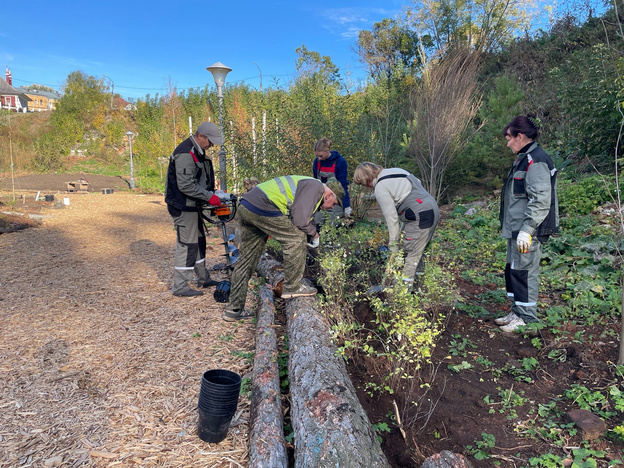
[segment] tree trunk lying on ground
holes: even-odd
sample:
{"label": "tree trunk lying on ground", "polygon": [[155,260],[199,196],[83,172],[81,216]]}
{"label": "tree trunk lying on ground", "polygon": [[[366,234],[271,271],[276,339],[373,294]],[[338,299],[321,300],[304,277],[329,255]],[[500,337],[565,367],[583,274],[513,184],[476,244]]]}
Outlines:
{"label": "tree trunk lying on ground", "polygon": [[449,451],[445,450],[426,459],[420,468],[473,468],[473,466],[466,457],[460,454],[456,454]]}
{"label": "tree trunk lying on ground", "polygon": [[255,340],[256,344],[253,372],[253,380],[250,425],[250,459],[249,466],[256,468],[279,468],[288,466],[288,459],[283,431],[283,418],[280,391],[277,342],[274,327],[274,315],[273,292],[266,284],[261,290],[258,308]]}
{"label": "tree trunk lying on ground", "polygon": [[[295,444],[295,467],[300,468],[320,468],[325,467],[358,468],[390,467],[369,421],[358,399],[342,359],[336,355],[336,348],[329,338],[329,326],[319,312],[316,298],[298,298],[287,302],[289,349],[289,373],[291,400],[291,415]],[[279,291],[280,282],[283,278],[283,266],[268,255],[262,255],[257,270],[258,274],[267,277],[270,285]]]}
{"label": "tree trunk lying on ground", "polygon": [[371,425],[358,399],[342,358],[336,355],[336,346],[331,342],[328,324],[317,309],[318,303],[315,298],[297,298],[287,303],[289,347],[289,374],[291,398],[291,414],[295,445],[295,466],[315,468],[322,467],[390,467]]}
{"label": "tree trunk lying on ground", "polygon": [[256,271],[259,275],[266,278],[276,297],[281,297],[283,280],[284,278],[283,265],[265,252],[260,259]]}

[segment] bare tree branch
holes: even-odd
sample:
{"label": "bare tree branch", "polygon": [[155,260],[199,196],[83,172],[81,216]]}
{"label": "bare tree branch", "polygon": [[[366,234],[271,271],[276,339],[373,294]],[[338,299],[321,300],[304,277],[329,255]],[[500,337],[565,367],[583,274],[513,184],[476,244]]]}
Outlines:
{"label": "bare tree branch", "polygon": [[443,59],[426,62],[421,80],[411,97],[411,105],[415,118],[412,124],[410,142],[408,151],[419,167],[424,186],[438,201],[443,192],[443,181],[444,173],[456,156],[465,140],[469,127],[481,104],[481,99],[477,79],[481,61],[480,55],[465,48],[458,48],[450,51]]}

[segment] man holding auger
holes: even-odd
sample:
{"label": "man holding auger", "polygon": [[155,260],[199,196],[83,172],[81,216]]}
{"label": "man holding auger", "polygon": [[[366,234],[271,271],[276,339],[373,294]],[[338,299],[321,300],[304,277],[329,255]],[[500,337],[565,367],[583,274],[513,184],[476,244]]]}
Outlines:
{"label": "man holding auger", "polygon": [[205,234],[197,204],[207,203],[213,206],[220,206],[221,200],[214,192],[215,181],[212,163],[204,151],[214,145],[223,145],[217,125],[210,122],[202,122],[195,133],[178,145],[171,156],[167,172],[165,200],[169,212],[173,219],[177,237],[174,272],[173,295],[187,297],[204,295],[202,291],[190,288],[189,284],[197,276],[197,287],[205,288],[216,285],[216,281],[212,280],[205,266],[206,242]]}

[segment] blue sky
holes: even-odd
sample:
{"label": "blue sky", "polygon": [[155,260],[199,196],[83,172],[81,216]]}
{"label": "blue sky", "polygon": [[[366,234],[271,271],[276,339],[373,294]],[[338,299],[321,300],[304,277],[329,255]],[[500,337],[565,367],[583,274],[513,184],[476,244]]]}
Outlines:
{"label": "blue sky", "polygon": [[33,83],[43,84],[59,90],[68,74],[77,69],[99,78],[106,74],[113,81],[115,92],[126,98],[138,98],[165,92],[169,82],[179,90],[215,85],[206,67],[220,61],[234,70],[227,76],[227,83],[244,82],[259,90],[261,73],[263,88],[288,85],[296,72],[296,48],[304,44],[309,50],[330,56],[344,77],[350,72],[353,80],[363,79],[365,72],[354,51],[358,31],[371,28],[374,23],[400,13],[403,2],[391,0],[377,1],[364,0],[300,2],[294,1],[201,0],[155,1],[112,0],[93,2],[62,0],[46,1],[4,1],[0,26],[0,67],[7,66],[11,69],[14,87],[27,86]]}

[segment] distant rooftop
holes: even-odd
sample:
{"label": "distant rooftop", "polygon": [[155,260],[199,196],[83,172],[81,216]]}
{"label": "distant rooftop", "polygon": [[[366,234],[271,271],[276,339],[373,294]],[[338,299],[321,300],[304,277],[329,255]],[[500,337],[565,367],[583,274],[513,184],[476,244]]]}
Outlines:
{"label": "distant rooftop", "polygon": [[0,77],[0,95],[19,95],[24,94],[24,92],[17,89],[8,84],[5,79],[4,79]]}
{"label": "distant rooftop", "polygon": [[31,89],[24,87],[20,87],[22,88],[17,88],[18,92],[20,93],[32,95],[40,95],[48,98],[49,99],[60,99],[63,95],[55,91],[52,92],[35,89]]}

